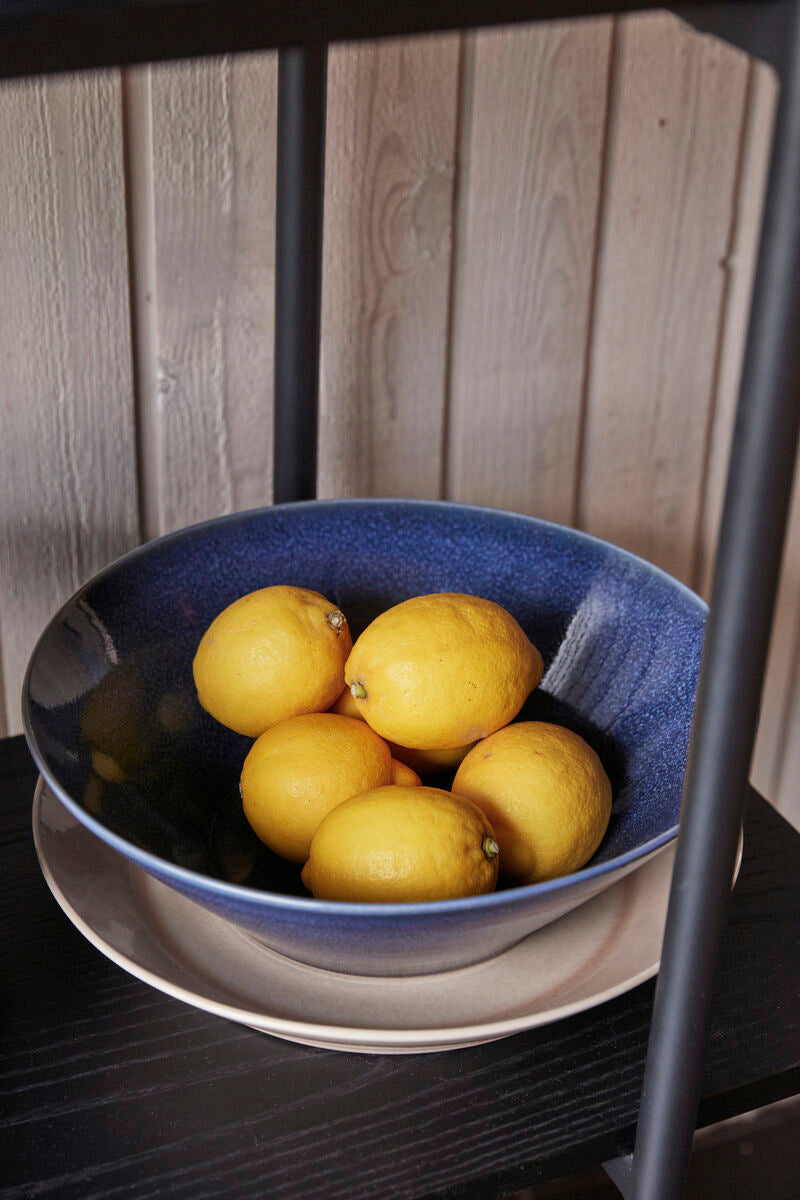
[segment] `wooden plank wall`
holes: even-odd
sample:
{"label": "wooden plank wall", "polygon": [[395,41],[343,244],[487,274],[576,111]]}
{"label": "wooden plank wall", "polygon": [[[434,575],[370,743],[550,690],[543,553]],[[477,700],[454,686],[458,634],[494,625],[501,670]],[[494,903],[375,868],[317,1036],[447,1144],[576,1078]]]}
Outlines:
{"label": "wooden plank wall", "polygon": [[[775,94],[770,72],[662,13],[336,48],[329,59],[319,494],[439,496],[518,509],[584,528],[640,552],[707,595],[748,310]],[[0,255],[6,269],[0,304],[2,448],[0,546],[1,727],[16,732],[22,672],[36,635],[60,602],[88,575],[138,541],[212,515],[270,502],[276,62],[273,55],[3,85],[0,91],[0,128],[5,149],[0,177]],[[754,771],[755,781],[800,825],[800,574],[800,494],[797,488]]]}

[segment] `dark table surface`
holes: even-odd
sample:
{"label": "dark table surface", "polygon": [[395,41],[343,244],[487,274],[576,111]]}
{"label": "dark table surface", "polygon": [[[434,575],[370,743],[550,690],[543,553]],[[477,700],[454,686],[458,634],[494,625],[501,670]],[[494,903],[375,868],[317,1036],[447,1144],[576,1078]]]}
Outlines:
{"label": "dark table surface", "polygon": [[[35,860],[29,816],[36,775],[22,738],[0,742],[0,1163],[0,1199],[42,1197],[70,1200],[168,1196],[177,1200],[303,1197],[492,1197],[631,1149],[654,984],[647,984],[584,1014],[522,1035],[470,1049],[412,1056],[368,1056],[308,1048],[279,1040],[195,1010],[146,986],[106,959],[77,932],[51,897]],[[713,1021],[700,1122],[709,1122],[800,1091],[800,836],[765,802],[753,794],[746,827],[743,868],[733,894]]]}

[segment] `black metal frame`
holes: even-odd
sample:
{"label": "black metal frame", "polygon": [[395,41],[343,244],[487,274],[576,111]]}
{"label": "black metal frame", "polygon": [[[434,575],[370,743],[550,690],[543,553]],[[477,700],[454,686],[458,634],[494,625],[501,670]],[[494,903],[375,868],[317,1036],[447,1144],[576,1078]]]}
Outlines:
{"label": "black metal frame", "polygon": [[[641,1200],[670,1200],[682,1193],[696,1117],[715,967],[744,807],[790,495],[800,420],[800,0],[735,0],[719,5],[687,0],[680,16],[774,64],[782,84],[751,319],[731,456],[660,974],[657,988],[634,1154],[605,1166],[624,1194]],[[345,0],[333,5],[307,0],[283,7],[257,0],[73,0],[0,1],[0,76],[286,45],[279,57],[275,360],[275,501],[305,499],[315,495],[325,134],[326,41],[340,39],[644,9],[656,6],[659,0],[414,0],[396,8]]]}
{"label": "black metal frame", "polygon": [[316,494],[319,367],[325,144],[326,72],[327,56],[325,47],[285,49],[279,52],[277,153],[276,234],[273,496],[275,503],[313,498]]}

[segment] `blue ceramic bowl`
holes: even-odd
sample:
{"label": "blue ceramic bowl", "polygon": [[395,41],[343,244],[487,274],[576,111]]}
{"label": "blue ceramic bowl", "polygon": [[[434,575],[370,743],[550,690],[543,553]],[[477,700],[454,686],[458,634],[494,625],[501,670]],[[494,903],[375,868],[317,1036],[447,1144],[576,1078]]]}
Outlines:
{"label": "blue ceramic bowl", "polygon": [[[180,531],[135,550],[96,576],[53,617],[34,651],[25,683],[22,707],[27,739],[43,776],[55,794],[92,832],[155,876],[289,957],[330,970],[373,975],[417,974],[450,969],[488,958],[590,898],[666,846],[675,836],[704,628],[705,606],[694,594],[659,570],[626,552],[575,531],[520,515],[437,502],[357,500],[288,505],[226,517]],[[575,874],[549,882],[456,901],[399,905],[368,905],[315,901],[303,890],[297,869],[260,846],[242,818],[236,784],[250,741],[220,726],[201,709],[195,698],[191,666],[198,639],[219,610],[247,591],[279,582],[319,590],[346,612],[355,636],[377,613],[410,596],[438,591],[468,592],[490,598],[509,609],[544,655],[545,677],[519,717],[557,721],[579,732],[598,752],[613,783],[614,807],[607,835],[590,864]]]}

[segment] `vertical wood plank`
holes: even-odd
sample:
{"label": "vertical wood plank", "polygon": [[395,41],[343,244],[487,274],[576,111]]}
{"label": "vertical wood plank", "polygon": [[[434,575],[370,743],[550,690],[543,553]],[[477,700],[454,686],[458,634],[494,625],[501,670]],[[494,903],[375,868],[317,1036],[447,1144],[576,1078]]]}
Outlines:
{"label": "vertical wood plank", "polygon": [[717,351],[748,71],[746,56],[714,40],[695,35],[669,15],[627,17],[621,21],[610,136],[608,185],[600,238],[595,318],[591,349],[583,480],[579,507],[580,525],[655,562],[685,581],[692,575],[715,378]]}
{"label": "vertical wood plank", "polygon": [[[0,739],[18,731],[16,727],[10,728],[6,709],[5,696],[5,688],[0,686]],[[0,641],[0,685],[3,683],[4,675],[2,657],[2,644]]]}
{"label": "vertical wood plank", "polygon": [[612,21],[602,20],[548,25],[471,35],[464,124],[453,334],[448,493],[452,498],[512,508],[568,523],[572,519],[605,126]]}
{"label": "vertical wood plank", "polygon": [[447,36],[333,48],[329,61],[318,488],[322,496],[372,494],[435,497],[440,494],[446,372],[460,38]]}
{"label": "vertical wood plank", "polygon": [[710,596],[715,548],[721,514],[733,425],[742,369],[759,240],[777,92],[777,81],[773,71],[764,64],[753,61],[750,65],[743,129],[739,176],[734,202],[733,224],[728,255],[724,261],[727,283],[719,349],[719,363],[708,457],[704,481],[703,507],[699,530],[694,586],[706,598]]}
{"label": "vertical wood plank", "polygon": [[[726,481],[728,461],[744,353],[759,239],[778,83],[771,69],[762,63],[751,62],[733,232],[727,262],[728,284],[721,337],[717,390],[704,487],[704,500],[699,532],[695,586],[706,598],[710,595],[714,556]],[[798,634],[798,611],[800,607],[800,496],[796,495],[793,521],[777,604],[752,773],[754,784],[773,800],[776,796],[795,665],[793,652]]]}
{"label": "vertical wood plank", "polygon": [[800,455],[796,467],[788,534],[784,555],[775,619],[773,627],[758,738],[752,771],[753,781],[792,823],[800,830]]}
{"label": "vertical wood plank", "polygon": [[[145,453],[155,456],[156,468],[142,474],[158,492],[155,502],[149,497],[155,534],[226,512],[271,501],[272,485],[272,374],[274,247],[274,183],[276,63],[272,54],[150,68],[149,110],[137,113],[134,120],[151,122],[151,166],[154,297],[149,332],[142,332],[153,348],[142,356],[139,405],[148,407]],[[146,264],[149,247],[138,247],[137,259]]]}
{"label": "vertical wood plank", "polygon": [[19,695],[25,665],[37,635],[61,602],[93,572],[135,544],[138,536],[119,78],[116,71],[5,84],[0,91],[0,135],[5,167],[0,173],[0,259],[3,263],[3,286],[0,290],[0,337],[4,367],[0,397],[3,427],[0,473],[0,614],[5,698],[10,733],[19,730]]}

